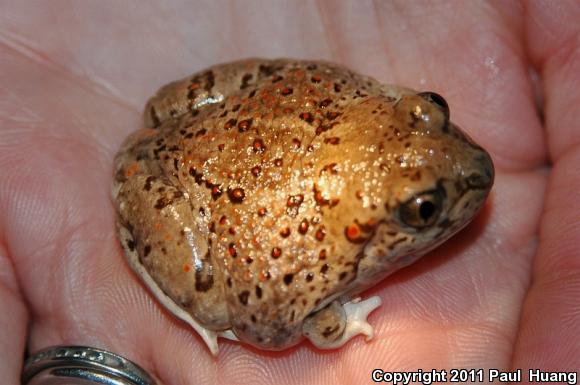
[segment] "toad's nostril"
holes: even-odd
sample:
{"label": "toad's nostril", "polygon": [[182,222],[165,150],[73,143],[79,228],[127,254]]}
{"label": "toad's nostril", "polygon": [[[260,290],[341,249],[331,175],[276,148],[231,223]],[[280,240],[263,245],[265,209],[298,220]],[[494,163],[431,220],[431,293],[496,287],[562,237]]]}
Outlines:
{"label": "toad's nostril", "polygon": [[488,190],[492,185],[494,181],[494,173],[495,175],[494,165],[491,157],[484,149],[484,155],[482,156],[481,163],[484,175],[487,185]]}
{"label": "toad's nostril", "polygon": [[482,189],[486,187],[489,182],[489,179],[481,174],[477,173],[473,173],[464,179],[468,187],[472,189]]}
{"label": "toad's nostril", "polygon": [[480,158],[481,165],[480,172],[474,172],[469,175],[464,179],[467,186],[472,189],[480,189],[485,190],[490,188],[493,183],[494,175],[494,171],[493,164],[489,156],[485,156]]}

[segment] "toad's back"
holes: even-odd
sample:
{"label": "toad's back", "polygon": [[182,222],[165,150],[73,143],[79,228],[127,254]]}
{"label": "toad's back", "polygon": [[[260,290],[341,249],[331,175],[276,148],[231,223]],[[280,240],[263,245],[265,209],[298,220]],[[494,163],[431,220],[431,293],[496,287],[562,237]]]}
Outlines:
{"label": "toad's back", "polygon": [[445,240],[468,222],[481,205],[491,184],[493,170],[488,155],[448,121],[448,108],[436,94],[419,94],[404,88],[381,85],[374,80],[326,63],[283,60],[248,60],[215,67],[162,88],[146,107],[146,128],[129,137],[118,156],[115,189],[122,240],[135,270],[148,276],[172,302],[209,330],[232,329],[238,338],[261,347],[277,349],[294,344],[302,337],[305,318],[336,300],[342,303]]}

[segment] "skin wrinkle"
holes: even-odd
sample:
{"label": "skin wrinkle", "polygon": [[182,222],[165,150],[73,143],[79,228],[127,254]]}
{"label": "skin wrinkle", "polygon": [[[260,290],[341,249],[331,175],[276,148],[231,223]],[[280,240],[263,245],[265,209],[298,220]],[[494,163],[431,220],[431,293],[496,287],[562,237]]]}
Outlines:
{"label": "skin wrinkle", "polygon": [[377,25],[380,31],[380,39],[383,44],[381,44],[383,55],[386,59],[388,69],[389,68],[396,68],[391,64],[394,60],[393,56],[389,53],[387,41],[383,26],[385,25],[382,15],[381,9],[380,9],[378,0],[374,0],[373,3],[373,13],[377,21]]}
{"label": "skin wrinkle", "polygon": [[[410,39],[418,46],[418,52],[424,52],[423,38],[419,38],[419,34],[412,22],[414,19],[405,17],[405,13],[399,3],[394,3],[393,6],[395,12],[401,16],[400,18],[399,27],[402,23],[404,26],[404,31],[410,35]],[[427,58],[423,55],[419,55],[418,60],[422,64],[418,67],[428,69]],[[430,77],[427,74],[427,82],[431,81]],[[411,23],[408,21],[411,20]]]}
{"label": "skin wrinkle", "polygon": [[[575,132],[574,127],[570,127],[570,124],[574,125],[574,120],[562,120],[562,123],[555,123],[562,117],[557,113],[553,115],[554,102],[567,103],[563,108],[573,107],[573,103],[569,103],[569,101],[561,96],[559,91],[552,90],[546,93],[545,105],[547,109],[545,116],[546,124],[550,126],[557,125],[552,129],[566,130],[571,140],[553,139],[549,132],[546,132],[550,158],[554,164],[560,159],[575,149],[580,148],[580,135],[574,135]],[[572,67],[580,68],[580,48],[578,48],[578,42],[580,39],[575,39],[576,45],[567,50],[567,45],[562,45],[559,50],[554,52],[552,56],[546,60],[543,72],[548,81],[559,78],[563,74],[568,72],[571,74],[578,73]],[[558,71],[551,72],[555,62],[558,64]],[[579,128],[577,122],[575,128]],[[580,100],[578,96],[575,101]],[[564,87],[568,88],[569,84]],[[563,57],[559,57],[561,53]]]}
{"label": "skin wrinkle", "polygon": [[[79,127],[84,128],[77,131],[82,133],[82,138],[75,136],[71,137],[69,133],[63,132],[61,125],[49,122],[45,122],[40,114],[34,122],[23,124],[17,121],[17,128],[13,129],[9,127],[5,129],[4,135],[13,134],[15,138],[14,143],[18,144],[21,140],[16,139],[18,134],[22,135],[27,134],[26,142],[29,142],[31,147],[35,146],[34,142],[42,142],[44,147],[54,143],[55,147],[62,146],[61,142],[65,142],[68,147],[73,148],[76,146],[88,149],[88,153],[94,152],[103,156],[97,157],[100,160],[106,158],[113,149],[107,147],[107,143],[98,137],[98,132],[92,128],[88,121],[77,111],[70,107],[68,116],[75,117]],[[71,81],[75,84],[77,84],[83,89],[101,96],[94,88],[88,88],[81,82],[75,81],[77,78],[65,70],[63,73],[56,67],[51,67],[51,69],[66,77],[66,81]],[[110,165],[110,160],[108,164],[101,162],[104,167],[103,171],[108,172]],[[43,125],[43,130],[37,130],[38,125]],[[33,64],[38,62],[26,56]],[[11,52],[15,52],[22,56],[18,51],[11,49]],[[119,106],[123,109],[128,107],[122,104]],[[58,155],[53,158],[57,159],[61,157]],[[43,147],[38,146],[40,150]],[[26,130],[22,129],[26,126]]]}
{"label": "skin wrinkle", "polygon": [[68,76],[75,81],[86,90],[107,98],[124,108],[134,110],[139,108],[125,103],[119,96],[112,93],[110,89],[101,85],[98,79],[94,79],[89,76],[80,76],[74,73],[68,68],[53,60],[49,60],[46,53],[33,47],[17,37],[4,34],[0,34],[0,45],[5,47],[30,61],[43,65],[48,65],[54,71]]}
{"label": "skin wrinkle", "polygon": [[562,41],[558,38],[557,34],[553,34],[550,28],[544,23],[540,21],[540,15],[530,11],[529,8],[530,1],[523,1],[524,10],[526,15],[531,22],[526,23],[526,26],[525,40],[527,51],[534,45],[532,41],[529,40],[530,30],[532,29],[531,24],[535,24],[536,28],[542,30],[534,32],[537,34],[549,35],[549,39],[551,40],[551,44],[544,44],[543,47],[549,47],[547,52],[545,52],[541,55],[535,52],[531,52],[529,56],[534,64],[538,68],[545,68],[545,60],[549,60],[553,55],[548,50],[558,50],[562,47],[553,44],[554,41],[558,41],[560,45],[565,45],[566,41]]}
{"label": "skin wrinkle", "polygon": [[332,30],[333,22],[329,22],[328,17],[327,18],[328,13],[320,0],[315,1],[318,18],[322,21],[324,33],[328,48],[330,52],[331,60],[336,61],[343,61],[341,55],[339,54],[340,50],[340,45],[338,40],[333,37]]}
{"label": "skin wrinkle", "polygon": [[22,305],[25,312],[28,307],[24,298],[22,289],[17,279],[16,279],[14,262],[10,256],[10,251],[6,242],[5,241],[5,235],[3,222],[0,222],[0,264],[1,268],[0,279],[0,291],[7,292],[12,299]]}

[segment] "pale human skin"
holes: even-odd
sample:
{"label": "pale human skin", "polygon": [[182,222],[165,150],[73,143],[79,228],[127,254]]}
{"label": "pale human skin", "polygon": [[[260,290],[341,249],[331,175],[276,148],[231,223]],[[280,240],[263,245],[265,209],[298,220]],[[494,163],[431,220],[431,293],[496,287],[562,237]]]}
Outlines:
{"label": "pale human skin", "polygon": [[[0,374],[6,384],[18,384],[24,350],[35,351],[50,345],[84,344],[106,348],[131,358],[169,384],[210,383],[369,383],[372,368],[395,370],[465,367],[576,369],[580,348],[579,250],[580,132],[576,110],[580,99],[577,24],[580,14],[577,2],[558,1],[557,8],[541,2],[455,3],[408,2],[377,4],[304,3],[296,7],[247,3],[242,8],[216,2],[209,8],[175,4],[111,2],[105,7],[86,2],[3,2],[1,9],[0,142]],[[141,111],[147,97],[162,83],[218,62],[249,56],[315,57],[339,62],[382,81],[440,93],[448,100],[455,122],[491,153],[496,167],[496,178],[489,204],[476,221],[447,245],[393,276],[366,294],[381,296],[384,305],[368,318],[376,330],[371,344],[358,337],[336,352],[321,352],[305,343],[282,353],[263,352],[234,343],[224,342],[217,360],[208,353],[200,338],[159,306],[127,266],[115,239],[113,213],[109,195],[113,156],[126,135],[141,124]],[[531,65],[539,72],[542,121],[534,108],[534,89],[528,76]]]}

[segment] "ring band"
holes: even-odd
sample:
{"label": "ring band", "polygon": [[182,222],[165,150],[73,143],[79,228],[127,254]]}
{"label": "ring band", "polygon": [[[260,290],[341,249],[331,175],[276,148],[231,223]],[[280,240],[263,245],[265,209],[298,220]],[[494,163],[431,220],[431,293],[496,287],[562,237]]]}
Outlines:
{"label": "ring band", "polygon": [[22,385],[56,384],[55,379],[62,379],[64,384],[73,384],[138,385],[161,385],[161,383],[136,364],[125,358],[111,352],[90,347],[80,346],[56,346],[41,350],[26,360],[22,375]]}

